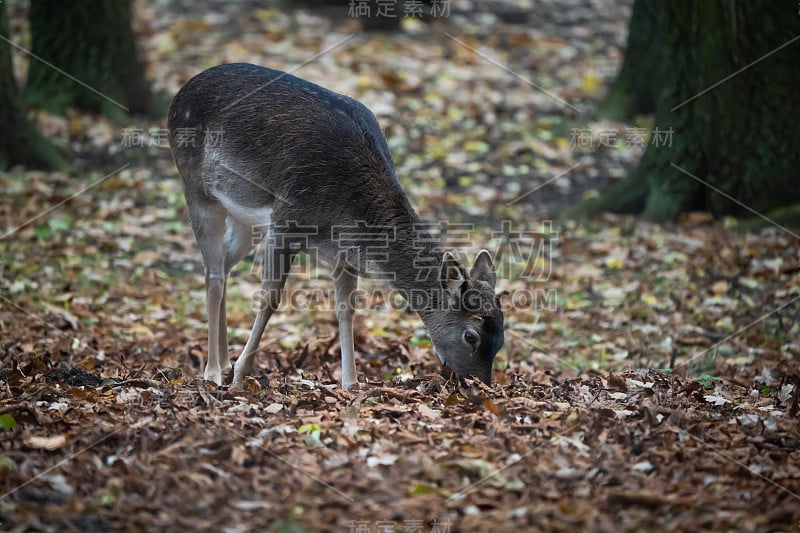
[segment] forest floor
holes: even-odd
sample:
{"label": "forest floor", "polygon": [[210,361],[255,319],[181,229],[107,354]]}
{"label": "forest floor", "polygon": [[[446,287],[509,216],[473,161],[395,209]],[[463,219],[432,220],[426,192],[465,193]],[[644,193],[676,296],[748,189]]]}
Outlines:
{"label": "forest floor", "polygon": [[[208,2],[208,12],[182,15],[177,2],[135,3],[135,26],[154,88],[168,96],[203,68],[222,62],[247,61],[287,70],[332,47],[296,73],[365,102],[384,125],[401,181],[421,214],[450,246],[467,259],[484,245],[496,255],[506,323],[505,347],[498,355],[493,386],[446,379],[417,315],[384,303],[356,315],[356,348],[360,388],[342,392],[335,317],[326,296],[333,285],[306,256],[289,280],[286,302],[267,327],[253,375],[239,391],[202,381],[206,341],[202,264],[187,221],[180,181],[162,137],[164,120],[133,119],[126,125],[76,111],[65,117],[36,114],[37,124],[54,142],[72,150],[79,172],[70,174],[17,170],[1,174],[0,237],[0,529],[9,531],[212,530],[339,531],[800,531],[800,238],[790,230],[738,231],[736,221],[692,212],[668,227],[611,215],[580,225],[557,216],[630,170],[655,127],[646,116],[626,125],[591,118],[622,57],[629,4],[554,0],[524,10],[515,3],[476,3],[429,23],[409,22],[403,35],[364,35],[347,13],[257,7],[255,3]],[[232,358],[241,350],[252,322],[260,267],[251,255],[229,281],[228,318]],[[13,38],[24,46],[30,41],[20,6],[11,10]],[[25,57],[14,57],[23,78]]]}

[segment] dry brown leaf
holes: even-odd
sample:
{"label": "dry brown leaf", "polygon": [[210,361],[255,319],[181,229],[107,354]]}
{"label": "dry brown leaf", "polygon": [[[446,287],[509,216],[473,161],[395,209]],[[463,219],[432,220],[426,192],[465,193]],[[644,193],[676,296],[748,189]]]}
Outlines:
{"label": "dry brown leaf", "polygon": [[27,436],[23,439],[23,443],[30,448],[39,449],[54,450],[64,448],[67,443],[67,437],[63,433],[58,435],[46,436],[34,436],[36,435]]}

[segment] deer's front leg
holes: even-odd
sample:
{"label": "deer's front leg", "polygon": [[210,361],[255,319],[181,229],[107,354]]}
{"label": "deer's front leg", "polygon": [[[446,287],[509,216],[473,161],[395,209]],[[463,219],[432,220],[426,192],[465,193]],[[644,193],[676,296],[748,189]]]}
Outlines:
{"label": "deer's front leg", "polygon": [[339,327],[341,349],[342,371],[341,369],[342,388],[346,390],[358,382],[357,373],[355,362],[353,328],[354,304],[355,293],[357,286],[357,275],[349,272],[344,268],[335,274],[336,294],[336,311]]}
{"label": "deer's front leg", "polygon": [[233,381],[234,385],[241,384],[245,376],[252,372],[255,353],[269,319],[281,302],[281,294],[286,282],[295,252],[287,248],[278,248],[273,244],[281,239],[275,238],[266,238],[263,274],[262,280],[260,304],[251,333],[244,349],[235,364]]}
{"label": "deer's front leg", "polygon": [[231,366],[230,357],[228,351],[228,338],[227,331],[226,308],[227,278],[226,274],[223,279],[222,298],[221,297],[219,316],[219,331],[218,338],[220,370],[225,379],[230,379],[231,373]]}

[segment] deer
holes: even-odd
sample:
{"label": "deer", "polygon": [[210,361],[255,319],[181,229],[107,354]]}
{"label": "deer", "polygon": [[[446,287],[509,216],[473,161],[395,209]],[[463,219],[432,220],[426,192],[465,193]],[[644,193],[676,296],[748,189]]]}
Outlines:
{"label": "deer", "polygon": [[[353,320],[356,306],[353,297],[359,278],[379,272],[421,318],[440,362],[460,378],[473,377],[491,385],[493,360],[504,343],[502,308],[495,292],[497,277],[491,255],[485,248],[478,253],[469,271],[461,265],[454,254],[441,248],[421,222],[399,182],[385,136],[374,114],[358,101],[282,71],[245,63],[230,63],[209,68],[189,80],[172,99],[168,112],[169,147],[182,180],[189,221],[204,263],[208,333],[208,355],[203,378],[220,386],[231,370],[226,322],[226,285],[231,269],[254,248],[253,228],[263,228],[263,267],[259,305],[249,338],[232,369],[232,386],[240,386],[246,376],[252,373],[256,351],[270,317],[279,306],[293,260],[298,252],[313,247],[317,255],[332,267],[341,356],[341,387],[346,390],[359,383],[355,362]],[[374,254],[375,237],[384,238],[380,254]],[[365,228],[342,238],[342,228]],[[298,227],[314,229],[298,232]]]}

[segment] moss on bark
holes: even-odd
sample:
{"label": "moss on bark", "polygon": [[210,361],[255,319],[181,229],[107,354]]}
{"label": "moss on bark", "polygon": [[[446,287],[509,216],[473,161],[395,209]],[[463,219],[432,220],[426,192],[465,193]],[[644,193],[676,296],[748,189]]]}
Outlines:
{"label": "moss on bark", "polygon": [[58,0],[31,0],[30,13],[32,52],[44,61],[32,60],[25,93],[26,104],[59,113],[70,106],[118,117],[125,111],[147,114],[151,107],[151,94],[138,58],[131,23],[130,0],[84,0],[64,3]]}
{"label": "moss on bark", "polygon": [[[68,166],[52,145],[39,134],[27,118],[20,101],[12,66],[11,46],[4,40],[0,40],[0,122],[3,130],[0,134],[0,170],[19,164],[30,167],[64,169]],[[4,3],[0,3],[0,37],[9,38],[8,21]]]}
{"label": "moss on bark", "polygon": [[668,3],[657,0],[636,0],[632,25],[656,22],[650,47],[635,44],[642,34],[632,26],[625,62],[610,95],[610,107],[618,111],[625,91],[633,92],[633,101],[646,103],[654,97],[655,115],[654,128],[672,132],[670,145],[655,145],[652,138],[637,169],[598,199],[585,202],[577,214],[593,214],[602,210],[639,212],[651,220],[670,220],[683,211],[701,209],[717,214],[750,215],[740,203],[761,212],[800,201],[798,174],[800,167],[800,107],[793,105],[800,80],[797,58],[800,51],[800,19],[795,2],[755,0],[747,2],[674,0]]}

